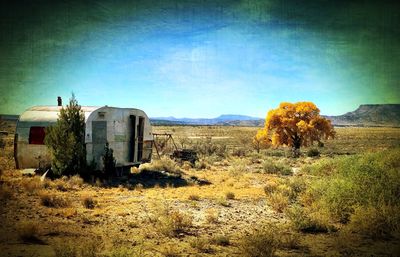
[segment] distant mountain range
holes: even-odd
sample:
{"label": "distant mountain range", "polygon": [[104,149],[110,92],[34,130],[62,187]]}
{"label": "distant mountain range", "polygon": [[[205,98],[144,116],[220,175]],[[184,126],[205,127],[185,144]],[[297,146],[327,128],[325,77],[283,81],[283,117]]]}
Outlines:
{"label": "distant mountain range", "polygon": [[[324,116],[329,119],[330,119],[335,126],[383,126],[400,127],[400,104],[365,104],[359,106],[356,110],[342,115],[334,116]],[[150,118],[151,123],[154,125],[210,125],[233,126],[252,126],[263,127],[265,119],[243,115],[225,114],[215,118],[176,118],[171,116],[169,117],[158,117]],[[18,119],[18,115],[0,115],[0,120],[6,120],[15,121]]]}
{"label": "distant mountain range", "polygon": [[[400,127],[400,104],[367,104],[361,105],[354,111],[342,115],[334,116],[324,116],[332,121],[335,126],[389,126]],[[264,125],[265,120],[260,118],[242,115],[225,114],[215,118],[207,119],[197,118],[199,119],[191,118],[159,117],[155,118],[150,118],[152,125],[216,125],[239,126],[258,126],[260,127]]]}
{"label": "distant mountain range", "polygon": [[264,120],[260,118],[242,115],[225,114],[219,116],[215,118],[176,118],[171,116],[169,117],[160,117],[150,118],[151,123],[154,125],[174,125],[172,124],[181,125],[220,125],[243,126],[261,126],[264,124]]}

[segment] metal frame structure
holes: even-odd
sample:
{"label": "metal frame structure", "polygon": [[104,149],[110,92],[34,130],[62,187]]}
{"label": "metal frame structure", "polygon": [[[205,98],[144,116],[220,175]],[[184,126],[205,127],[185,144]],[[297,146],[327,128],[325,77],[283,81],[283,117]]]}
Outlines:
{"label": "metal frame structure", "polygon": [[[178,150],[178,148],[176,145],[172,136],[172,134],[168,133],[153,133],[153,137],[154,147],[155,147],[158,158],[162,158],[161,157],[162,152],[167,145],[170,140],[171,140],[175,150]],[[159,138],[161,138],[164,137],[164,139],[161,143]],[[160,153],[161,151],[161,154]]]}

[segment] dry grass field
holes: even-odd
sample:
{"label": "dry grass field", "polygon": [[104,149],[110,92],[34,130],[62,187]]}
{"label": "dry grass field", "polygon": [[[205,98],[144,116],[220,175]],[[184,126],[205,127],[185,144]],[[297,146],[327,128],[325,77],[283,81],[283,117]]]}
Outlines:
{"label": "dry grass field", "polygon": [[[152,131],[159,133],[172,133],[178,148],[195,148],[200,158],[193,167],[188,163],[177,163],[164,156],[160,161],[154,154],[153,162],[133,171],[132,175],[108,181],[95,181],[87,184],[78,176],[41,181],[39,176],[24,176],[13,167],[13,134],[9,134],[1,151],[0,204],[0,256],[7,256],[168,256],[399,256],[399,229],[398,201],[384,209],[392,219],[381,220],[372,207],[366,215],[377,223],[366,224],[357,211],[364,205],[357,205],[354,209],[335,211],[343,220],[327,214],[338,198],[316,193],[323,187],[322,173],[345,166],[348,161],[364,163],[362,159],[345,159],[371,152],[371,159],[383,152],[398,174],[400,128],[336,128],[337,134],[336,139],[326,142],[324,147],[304,148],[301,158],[290,158],[288,148],[264,149],[258,153],[252,148],[251,140],[258,128],[199,126],[155,126]],[[12,125],[3,124],[2,130],[14,131]],[[324,198],[331,205],[321,208]],[[334,181],[341,181],[339,177],[330,177]],[[400,177],[394,172],[391,176],[395,179]],[[344,203],[337,206],[356,206]],[[300,216],[304,211],[309,216]]]}

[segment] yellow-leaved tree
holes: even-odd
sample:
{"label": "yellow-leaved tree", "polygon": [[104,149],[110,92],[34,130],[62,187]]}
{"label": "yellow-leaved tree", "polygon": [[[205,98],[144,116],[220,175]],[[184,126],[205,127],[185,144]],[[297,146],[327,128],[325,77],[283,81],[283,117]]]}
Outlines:
{"label": "yellow-leaved tree", "polygon": [[277,109],[270,110],[267,115],[264,128],[260,129],[254,139],[254,141],[258,140],[259,142],[268,143],[274,146],[284,145],[292,148],[295,156],[299,156],[299,150],[301,146],[310,146],[315,142],[319,142],[324,139],[334,138],[335,132],[331,123],[330,120],[320,116],[320,111],[313,102],[302,102],[292,103],[282,102]]}
{"label": "yellow-leaved tree", "polygon": [[267,136],[266,131],[267,130],[261,129],[259,130],[258,130],[256,135],[253,138],[252,144],[254,149],[259,153],[260,149],[264,149],[269,147],[270,146],[270,142]]}

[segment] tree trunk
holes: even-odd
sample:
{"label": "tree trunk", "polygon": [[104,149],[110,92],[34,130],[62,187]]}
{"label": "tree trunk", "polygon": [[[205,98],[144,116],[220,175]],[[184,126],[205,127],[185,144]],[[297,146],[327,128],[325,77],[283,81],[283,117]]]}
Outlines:
{"label": "tree trunk", "polygon": [[300,137],[296,135],[294,138],[292,150],[292,154],[294,158],[298,158],[300,155],[301,138]]}

